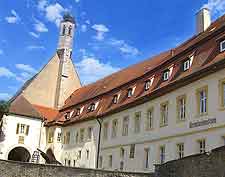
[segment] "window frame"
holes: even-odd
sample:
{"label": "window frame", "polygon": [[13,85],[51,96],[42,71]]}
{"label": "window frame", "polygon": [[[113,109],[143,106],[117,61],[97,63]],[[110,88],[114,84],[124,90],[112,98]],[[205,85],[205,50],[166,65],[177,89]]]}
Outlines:
{"label": "window frame", "polygon": [[160,164],[161,164],[165,163],[166,155],[166,146],[165,145],[161,145],[159,148],[159,156]]}
{"label": "window frame", "polygon": [[[160,127],[164,127],[168,126],[168,123],[169,119],[168,121],[169,117],[169,101],[167,101],[165,102],[160,104]],[[165,110],[163,108],[165,105],[167,109],[166,110],[166,115],[164,112]]]}
{"label": "window frame", "polygon": [[[114,138],[118,137],[117,136],[118,126],[118,119],[114,119],[112,122],[112,133],[111,137]],[[116,123],[116,124],[115,125],[115,123]]]}
{"label": "window frame", "polygon": [[206,139],[205,138],[197,140],[199,148],[199,153],[203,154],[204,153],[206,152]]}
{"label": "window frame", "polygon": [[220,52],[224,52],[225,50],[225,48],[223,48],[223,44],[225,44],[225,40],[224,40],[220,42]]}
{"label": "window frame", "polygon": [[[164,70],[163,73],[163,81],[165,81],[169,80],[170,74],[170,70],[168,69],[166,70]],[[166,76],[168,77],[165,77]]]}
{"label": "window frame", "polygon": [[[145,130],[148,131],[152,130],[154,127],[153,125],[154,121],[154,108],[152,107],[148,109],[146,115],[146,117]],[[149,116],[150,114],[148,113],[151,113],[151,116]]]}
{"label": "window frame", "polygon": [[144,88],[145,91],[149,90],[151,86],[151,79],[149,79],[145,81]]}
{"label": "window frame", "polygon": [[219,104],[221,109],[225,109],[225,87],[222,86],[225,86],[225,78],[222,79],[220,79],[219,82],[219,101],[220,103]]}
{"label": "window frame", "polygon": [[183,62],[183,71],[186,71],[190,69],[191,65],[191,59],[190,58],[186,60]]}
{"label": "window frame", "polygon": [[[183,95],[181,95],[176,98],[176,102],[177,108],[176,110],[177,114],[177,122],[182,122],[186,120],[187,114],[186,108],[187,104],[187,98],[185,94]],[[184,100],[184,105],[182,105],[180,101],[183,100]]]}
{"label": "window frame", "polygon": [[[203,116],[208,114],[208,98],[209,100],[208,95],[208,85],[205,86],[200,88],[199,87],[196,91],[197,107],[197,115],[199,116]],[[201,96],[201,92],[204,91],[205,91],[205,97],[207,98],[202,99]],[[204,105],[204,104],[201,102],[205,100],[205,107],[205,108],[200,107],[203,105]],[[202,112],[203,108],[204,110],[206,111]]]}
{"label": "window frame", "polygon": [[129,116],[125,116],[124,118],[123,116],[123,120],[122,131],[122,136],[128,136],[129,132]]}
{"label": "window frame", "polygon": [[113,102],[113,104],[117,104],[118,103],[119,95],[117,94],[113,96],[112,104]]}
{"label": "window frame", "polygon": [[180,159],[184,157],[184,143],[179,143],[175,146],[177,146],[177,158]]}
{"label": "window frame", "polygon": [[135,151],[136,147],[135,149],[135,144],[131,144],[130,147],[130,152],[129,157],[130,159],[134,159],[135,157]]}
{"label": "window frame", "polygon": [[137,134],[141,132],[141,111],[137,111],[139,112],[135,112],[134,123],[134,133]]}
{"label": "window frame", "polygon": [[108,139],[109,131],[108,130],[109,126],[109,122],[104,122],[103,125],[103,140],[107,140]]}
{"label": "window frame", "polygon": [[127,93],[127,98],[128,98],[132,97],[134,93],[133,94],[133,89],[135,88],[128,88]]}

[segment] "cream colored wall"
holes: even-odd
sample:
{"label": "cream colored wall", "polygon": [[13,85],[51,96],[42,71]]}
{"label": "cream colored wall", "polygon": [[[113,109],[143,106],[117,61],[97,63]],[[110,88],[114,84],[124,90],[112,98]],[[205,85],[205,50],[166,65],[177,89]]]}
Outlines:
{"label": "cream colored wall", "polygon": [[[146,103],[110,116],[105,117],[104,122],[109,121],[109,136],[108,141],[102,141],[101,148],[101,154],[103,158],[104,169],[110,169],[108,166],[108,156],[112,154],[113,156],[113,165],[112,169],[119,169],[120,155],[119,147],[125,147],[127,156],[124,160],[125,171],[145,171],[143,164],[144,148],[150,148],[150,166],[147,171],[154,171],[154,164],[159,162],[159,146],[166,144],[166,161],[176,159],[176,144],[180,142],[185,142],[185,156],[198,153],[197,140],[202,138],[206,138],[206,142],[207,150],[215,148],[224,144],[222,137],[225,135],[225,124],[224,111],[220,109],[218,89],[219,80],[225,78],[225,69],[186,86]],[[206,86],[208,84],[208,115],[202,116],[197,116],[196,89]],[[176,112],[176,98],[185,93],[187,97],[186,108],[186,121],[177,123]],[[169,118],[168,126],[160,128],[159,122],[160,120],[160,104],[166,101],[169,101]],[[150,131],[145,131],[144,124],[146,116],[146,112],[150,107],[154,107],[154,128]],[[216,124],[207,125],[194,128],[190,128],[188,123],[212,118],[216,118],[217,122]],[[134,122],[133,120],[135,112],[142,111],[141,124],[141,132],[137,134],[134,133]],[[124,137],[122,135],[122,121],[125,116],[130,116],[129,127],[129,135]],[[111,139],[112,122],[115,118],[119,120],[118,134],[117,138]],[[136,153],[135,159],[131,159],[128,157],[130,149],[130,144],[136,144]]]}
{"label": "cream colored wall", "polygon": [[24,91],[22,94],[24,95],[24,96],[30,103],[44,106],[54,108],[56,89],[56,87],[58,75],[59,69],[58,71],[59,65],[59,59],[57,54],[54,55],[54,56],[49,62],[40,72],[37,76]]}

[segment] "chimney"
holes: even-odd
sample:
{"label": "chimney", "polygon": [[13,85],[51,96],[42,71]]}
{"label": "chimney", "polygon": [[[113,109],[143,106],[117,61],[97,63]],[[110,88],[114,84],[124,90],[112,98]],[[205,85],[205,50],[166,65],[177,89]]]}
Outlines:
{"label": "chimney", "polygon": [[206,29],[210,26],[211,22],[211,18],[210,11],[208,8],[202,8],[196,15],[196,29],[197,27],[196,31],[198,35],[200,33],[206,31]]}

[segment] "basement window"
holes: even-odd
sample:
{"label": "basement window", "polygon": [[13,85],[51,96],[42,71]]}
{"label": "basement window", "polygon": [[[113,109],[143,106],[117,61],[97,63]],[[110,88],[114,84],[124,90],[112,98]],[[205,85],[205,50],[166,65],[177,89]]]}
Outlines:
{"label": "basement window", "polygon": [[225,40],[221,42],[220,43],[220,52],[221,52],[225,51]]}

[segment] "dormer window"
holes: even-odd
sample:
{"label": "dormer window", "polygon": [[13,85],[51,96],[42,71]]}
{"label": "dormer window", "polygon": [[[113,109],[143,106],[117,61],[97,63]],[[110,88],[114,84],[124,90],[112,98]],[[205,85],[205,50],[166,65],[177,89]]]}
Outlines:
{"label": "dormer window", "polygon": [[170,72],[171,71],[167,70],[163,72],[163,80],[166,81],[170,78],[169,77]]}
{"label": "dormer window", "polygon": [[147,80],[146,82],[145,80],[145,85],[144,88],[145,86],[145,91],[149,90],[149,89],[151,85],[151,80]]}
{"label": "dormer window", "polygon": [[133,88],[129,88],[127,93],[127,97],[130,98],[133,94]]}
{"label": "dormer window", "polygon": [[78,108],[76,110],[76,115],[74,116],[79,116],[81,112],[81,110],[82,109]]}
{"label": "dormer window", "polygon": [[66,114],[64,116],[65,119],[68,120],[70,119],[70,112],[66,112]]}
{"label": "dormer window", "polygon": [[225,40],[221,42],[220,43],[220,52],[221,52],[225,51]]}
{"label": "dormer window", "polygon": [[190,67],[191,62],[189,58],[188,60],[184,61],[183,64],[183,71],[187,71]]}
{"label": "dormer window", "polygon": [[95,109],[95,103],[91,103],[93,104],[90,104],[88,108],[88,112],[93,112]]}
{"label": "dormer window", "polygon": [[113,101],[112,99],[113,104],[117,104],[118,102],[118,95],[114,95],[113,97]]}

